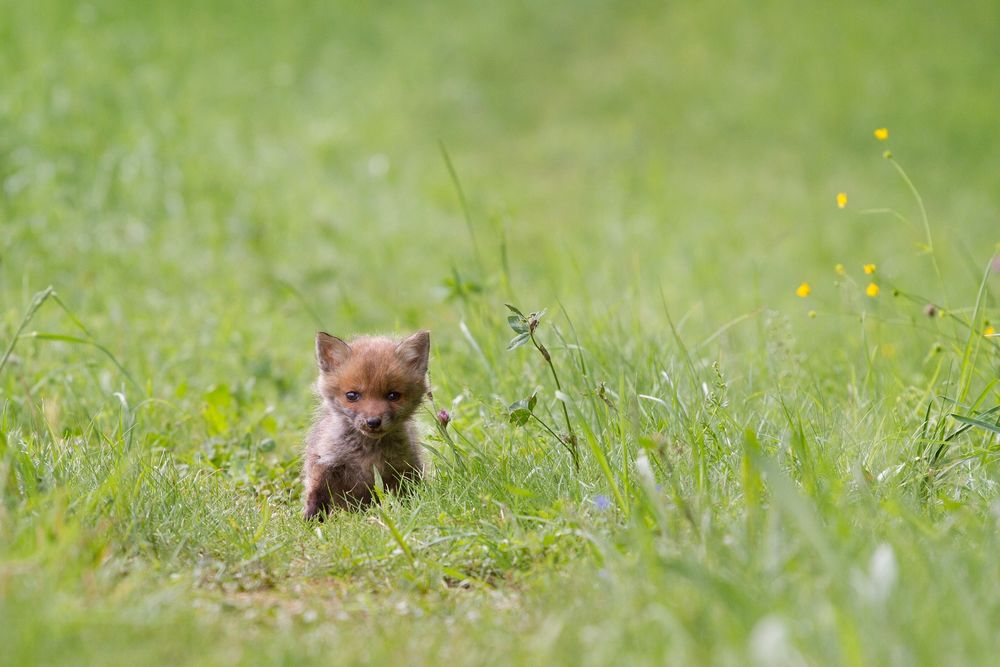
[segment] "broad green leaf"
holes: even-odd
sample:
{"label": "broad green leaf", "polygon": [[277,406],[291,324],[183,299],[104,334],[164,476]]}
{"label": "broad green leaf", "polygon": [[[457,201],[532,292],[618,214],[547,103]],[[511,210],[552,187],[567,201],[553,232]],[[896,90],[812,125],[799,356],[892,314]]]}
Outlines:
{"label": "broad green leaf", "polygon": [[532,414],[531,399],[522,399],[512,403],[508,407],[510,423],[520,426],[524,425],[530,418]]}
{"label": "broad green leaf", "polygon": [[517,348],[525,344],[530,338],[529,333],[521,333],[516,336],[508,343],[507,350],[512,350]]}
{"label": "broad green leaf", "polygon": [[510,310],[523,318],[524,316],[522,312],[517,308],[514,306],[510,304],[505,304],[506,307]]}
{"label": "broad green leaf", "polygon": [[507,319],[508,324],[513,331],[519,334],[526,333],[528,332],[528,327],[523,318],[517,315],[510,315]]}

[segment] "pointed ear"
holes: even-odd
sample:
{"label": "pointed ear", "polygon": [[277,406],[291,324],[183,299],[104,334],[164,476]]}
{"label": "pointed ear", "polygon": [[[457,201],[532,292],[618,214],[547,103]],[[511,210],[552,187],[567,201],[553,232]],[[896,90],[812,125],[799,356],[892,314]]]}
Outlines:
{"label": "pointed ear", "polygon": [[316,353],[318,365],[321,371],[326,372],[332,372],[349,358],[352,352],[351,347],[345,342],[339,338],[330,335],[324,332],[318,332],[316,336]]}
{"label": "pointed ear", "polygon": [[398,358],[402,360],[414,370],[422,375],[427,372],[430,346],[430,335],[429,331],[423,330],[412,335],[400,342],[395,351]]}

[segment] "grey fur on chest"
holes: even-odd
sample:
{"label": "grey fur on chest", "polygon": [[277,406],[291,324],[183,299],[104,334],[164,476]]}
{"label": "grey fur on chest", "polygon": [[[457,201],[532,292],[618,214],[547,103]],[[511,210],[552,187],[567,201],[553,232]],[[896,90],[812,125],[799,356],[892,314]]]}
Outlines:
{"label": "grey fur on chest", "polygon": [[314,516],[335,507],[363,507],[372,503],[376,471],[387,490],[396,492],[406,480],[418,480],[423,474],[423,465],[414,425],[409,423],[377,440],[367,437],[353,429],[334,413],[328,413],[316,421],[307,439],[303,476],[306,487],[306,517]]}
{"label": "grey fur on chest", "polygon": [[395,470],[401,470],[403,465],[412,463],[415,458],[409,435],[406,431],[389,434],[378,440],[374,440],[354,431],[342,430],[338,433],[328,433],[317,442],[317,464],[326,467],[342,465],[365,471],[371,476],[374,469],[383,477]]}

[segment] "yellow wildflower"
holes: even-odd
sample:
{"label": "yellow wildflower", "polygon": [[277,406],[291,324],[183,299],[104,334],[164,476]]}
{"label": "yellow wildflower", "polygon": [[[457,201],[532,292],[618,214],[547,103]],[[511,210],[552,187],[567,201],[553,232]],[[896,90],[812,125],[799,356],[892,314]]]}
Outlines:
{"label": "yellow wildflower", "polygon": [[848,201],[847,194],[843,192],[841,192],[836,195],[836,203],[838,208],[842,209],[846,207]]}
{"label": "yellow wildflower", "polygon": [[987,324],[984,330],[983,335],[987,337],[991,337],[996,336],[996,332],[995,328],[991,325]]}
{"label": "yellow wildflower", "polygon": [[807,297],[811,292],[811,287],[807,282],[803,282],[796,290],[796,295],[801,298]]}
{"label": "yellow wildflower", "polygon": [[868,263],[863,266],[864,273],[868,275],[874,274],[876,270],[876,265],[872,263]]}
{"label": "yellow wildflower", "polygon": [[844,276],[846,272],[845,269],[844,265],[840,263],[839,263],[835,265],[834,269],[836,274],[840,276]]}
{"label": "yellow wildflower", "polygon": [[881,141],[887,140],[889,136],[888,128],[879,128],[874,130],[874,134],[875,138]]}
{"label": "yellow wildflower", "polygon": [[880,291],[879,287],[876,283],[872,282],[867,286],[866,291],[866,295],[869,297],[874,298],[878,296]]}

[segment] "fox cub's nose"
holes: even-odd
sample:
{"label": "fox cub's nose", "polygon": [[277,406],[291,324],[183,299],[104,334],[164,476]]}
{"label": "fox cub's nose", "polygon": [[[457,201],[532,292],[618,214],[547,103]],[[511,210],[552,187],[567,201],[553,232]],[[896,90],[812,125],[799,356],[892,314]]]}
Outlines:
{"label": "fox cub's nose", "polygon": [[380,417],[370,417],[366,419],[366,423],[369,428],[377,428],[381,426],[382,420]]}

